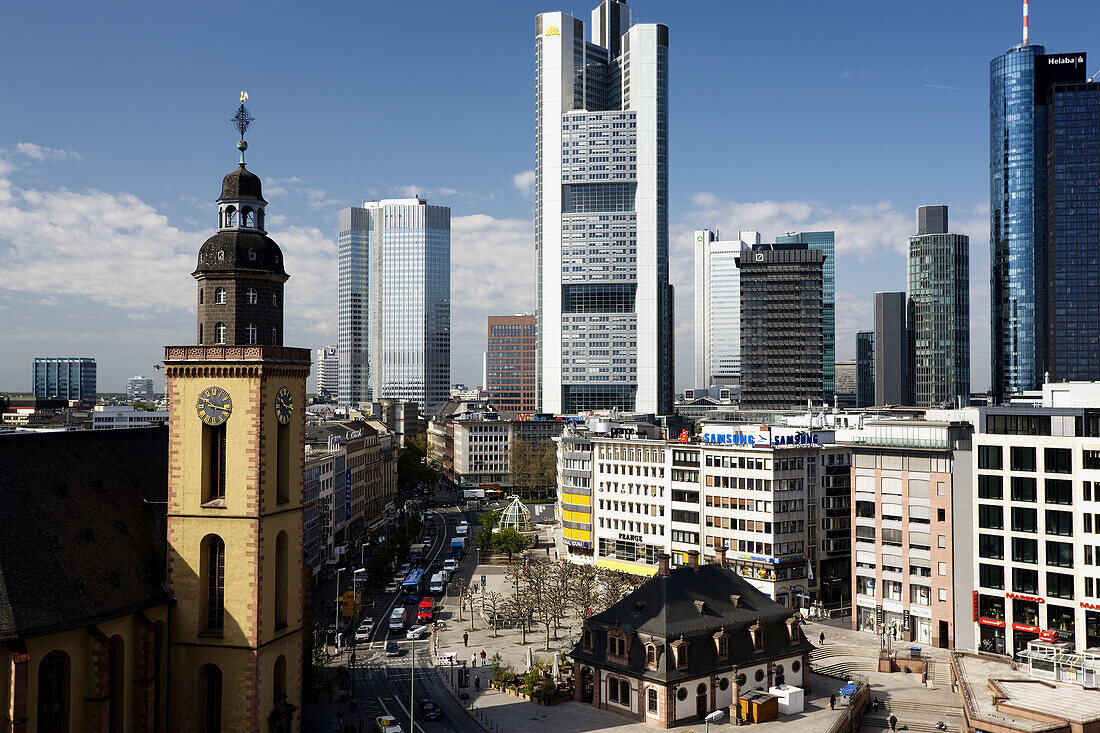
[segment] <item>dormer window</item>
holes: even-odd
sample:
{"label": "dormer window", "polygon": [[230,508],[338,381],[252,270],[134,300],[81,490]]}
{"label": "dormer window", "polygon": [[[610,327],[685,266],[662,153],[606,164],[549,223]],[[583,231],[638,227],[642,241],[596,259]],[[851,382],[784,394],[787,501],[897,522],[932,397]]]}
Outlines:
{"label": "dormer window", "polygon": [[607,655],[622,658],[626,658],[626,642],[625,635],[620,629],[609,629],[607,637]]}
{"label": "dormer window", "polygon": [[256,261],[257,257],[256,253],[254,250],[250,250],[248,254],[249,261]]}
{"label": "dormer window", "polygon": [[650,642],[645,645],[645,664],[647,669],[652,670],[656,670],[658,666],[659,654],[658,646],[654,643]]}
{"label": "dormer window", "polygon": [[729,652],[729,636],[724,629],[713,634],[717,655],[719,660],[724,660],[728,658]]}
{"label": "dormer window", "polygon": [[678,670],[686,669],[688,665],[688,644],[681,638],[671,643],[675,668]]}
{"label": "dormer window", "polygon": [[582,637],[583,649],[588,652],[593,651],[593,633],[590,629],[586,628],[583,631]]}

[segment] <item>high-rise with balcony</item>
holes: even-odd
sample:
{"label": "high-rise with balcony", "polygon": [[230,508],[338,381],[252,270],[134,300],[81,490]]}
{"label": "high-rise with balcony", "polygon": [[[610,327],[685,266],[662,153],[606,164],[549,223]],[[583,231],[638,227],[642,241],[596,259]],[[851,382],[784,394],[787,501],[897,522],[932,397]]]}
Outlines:
{"label": "high-rise with balcony", "polygon": [[738,239],[721,241],[717,231],[703,229],[695,232],[695,313],[695,375],[693,386],[700,388],[716,385],[731,386],[739,385],[741,377],[740,326],[740,273],[736,261],[742,250],[762,241],[759,232],[739,232]]}
{"label": "high-rise with balcony", "polygon": [[591,41],[585,41],[585,22],[562,12],[542,13],[536,18],[536,249],[537,259],[538,407],[542,412],[565,413],[609,408],[665,414],[671,413],[673,374],[673,292],[668,273],[668,27],[651,23],[631,24],[630,10],[622,0],[602,0],[591,16]]}
{"label": "high-rise with balcony", "polygon": [[805,243],[809,249],[821,251],[824,255],[822,290],[822,323],[824,350],[823,377],[823,392],[827,400],[835,393],[835,356],[835,233],[831,231],[790,232],[789,234],[775,237],[775,243]]}
{"label": "high-rise with balcony", "polygon": [[339,212],[340,311],[339,318],[339,403],[353,405],[388,398],[417,402],[427,415],[447,401],[450,375],[450,207],[431,205],[419,198],[366,201],[362,207],[350,207]]}
{"label": "high-rise with balcony", "polygon": [[1047,55],[1043,46],[1028,43],[1025,26],[1025,39],[990,62],[990,199],[992,392],[999,401],[1019,392],[1039,388],[1046,367],[1047,279],[1048,112],[1051,87],[1058,82],[1084,83],[1086,66],[1085,53]]}
{"label": "high-rise with balcony", "polygon": [[917,233],[908,240],[908,328],[911,347],[910,376],[914,405],[926,407],[955,404],[961,396],[966,402],[970,393],[969,236],[948,233],[948,206],[920,206],[917,211]]}

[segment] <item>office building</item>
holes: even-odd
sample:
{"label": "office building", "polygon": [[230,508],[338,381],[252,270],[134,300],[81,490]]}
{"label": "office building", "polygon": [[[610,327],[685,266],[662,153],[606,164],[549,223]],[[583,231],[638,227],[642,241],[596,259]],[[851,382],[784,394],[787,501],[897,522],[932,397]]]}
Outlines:
{"label": "office building", "polygon": [[338,346],[331,345],[315,350],[315,369],[317,384],[317,396],[325,399],[338,399],[339,367]]}
{"label": "office building", "polygon": [[1047,102],[1047,206],[1046,227],[1047,259],[1046,268],[1047,296],[1046,323],[1047,369],[1051,381],[1100,380],[1100,303],[1096,296],[1100,289],[1100,212],[1097,165],[1100,159],[1100,83],[1070,83],[1051,86]]}
{"label": "office building", "polygon": [[853,485],[852,571],[855,612],[852,617],[853,629],[879,634],[884,632],[898,642],[914,642],[945,648],[973,648],[969,600],[972,535],[969,524],[972,511],[971,444],[972,424],[958,415],[953,419],[868,419],[861,428],[837,430],[836,443],[850,447]]}
{"label": "office building", "polygon": [[96,399],[97,379],[97,366],[94,358],[68,357],[39,357],[34,359],[33,368],[33,393],[35,398],[73,400],[89,403],[94,403]]}
{"label": "office building", "polygon": [[668,27],[656,23],[632,24],[630,10],[621,0],[602,0],[591,16],[591,41],[585,41],[585,22],[562,12],[542,13],[536,18],[536,199],[535,228],[537,260],[538,412],[573,414],[583,410],[614,408],[670,415],[673,395],[673,292],[668,273]]}
{"label": "office building", "polygon": [[922,206],[917,208],[917,234],[908,239],[908,327],[912,352],[910,360],[913,404],[925,407],[958,404],[959,400],[968,401],[970,391],[969,236],[948,233],[948,206]]}
{"label": "office building", "polygon": [[857,404],[858,382],[858,365],[856,361],[836,362],[835,367],[835,404],[841,409],[855,408]]}
{"label": "office building", "polygon": [[910,403],[909,358],[909,340],[906,325],[906,294],[902,292],[878,292],[874,294],[875,396],[874,404],[881,406],[888,405],[904,405]]}
{"label": "office building", "polygon": [[797,232],[775,237],[776,243],[804,243],[812,250],[820,250],[824,255],[822,297],[823,302],[822,313],[824,350],[823,393],[828,400],[835,391],[835,265],[835,233],[831,231],[816,231],[812,232]]}
{"label": "office building", "polygon": [[735,386],[740,384],[740,272],[735,261],[742,250],[752,245],[762,243],[758,232],[740,232],[736,241],[720,241],[718,232],[705,229],[695,232],[695,278],[694,282],[695,312],[695,386],[704,390],[714,385]]}
{"label": "office building", "polygon": [[874,331],[859,331],[857,335],[857,407],[868,407],[875,404],[875,356]]}
{"label": "office building", "polygon": [[1100,392],[1096,383],[1049,383],[1043,386],[1041,404],[983,408],[974,441],[976,456],[974,471],[977,509],[971,520],[975,536],[973,584],[977,617],[972,620],[981,650],[1014,656],[1026,650],[1029,642],[1043,640],[1067,644],[1072,654],[1100,647]]}
{"label": "office building", "polygon": [[127,379],[126,394],[127,400],[132,401],[136,400],[150,402],[155,398],[154,389],[154,383],[153,379],[142,376],[135,376]]}
{"label": "office building", "polygon": [[1043,46],[1030,44],[1025,40],[990,62],[990,200],[992,393],[998,402],[1012,395],[1040,387],[1046,363],[1046,339],[1042,331],[1047,321],[1047,228],[1049,160],[1048,100],[1051,86],[1057,82],[1084,83],[1086,71],[1085,53],[1047,55]]}
{"label": "office building", "polygon": [[366,201],[362,207],[350,207],[339,212],[340,283],[339,356],[339,403],[354,406],[384,397],[416,402],[429,414],[446,402],[450,378],[450,207],[431,205],[419,198]]}
{"label": "office building", "polygon": [[535,315],[516,315],[512,316],[489,316],[485,371],[483,386],[494,407],[505,417],[534,413],[536,401],[536,370],[535,365],[537,354],[536,319]]}
{"label": "office building", "polygon": [[823,399],[822,273],[825,256],[820,250],[811,249],[805,244],[756,244],[736,258],[740,273],[741,301],[741,353],[742,375],[741,406],[746,409],[786,409],[811,404],[820,406]]}
{"label": "office building", "polygon": [[169,414],[167,410],[136,410],[132,405],[96,405],[92,414],[92,430],[144,427],[166,424],[168,420]]}

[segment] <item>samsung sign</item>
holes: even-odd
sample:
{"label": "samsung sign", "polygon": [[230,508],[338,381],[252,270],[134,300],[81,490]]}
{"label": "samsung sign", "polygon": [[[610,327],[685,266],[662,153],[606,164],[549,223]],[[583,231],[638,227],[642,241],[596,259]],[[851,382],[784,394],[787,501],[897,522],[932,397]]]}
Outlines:
{"label": "samsung sign", "polygon": [[770,442],[766,434],[750,435],[738,433],[702,433],[703,443],[718,445],[728,445],[750,447],[783,447],[816,446],[820,445],[818,435],[811,433],[801,433],[782,435],[772,435]]}

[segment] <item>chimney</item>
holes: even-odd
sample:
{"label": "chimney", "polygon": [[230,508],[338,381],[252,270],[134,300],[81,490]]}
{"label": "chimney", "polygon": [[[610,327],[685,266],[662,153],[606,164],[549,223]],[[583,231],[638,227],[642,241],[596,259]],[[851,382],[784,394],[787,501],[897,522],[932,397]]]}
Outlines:
{"label": "chimney", "polygon": [[715,549],[715,562],[719,567],[726,568],[726,548],[722,546]]}
{"label": "chimney", "polygon": [[698,550],[691,550],[687,553],[688,555],[688,563],[690,567],[694,570],[699,570],[699,560],[700,554]]}
{"label": "chimney", "polygon": [[660,553],[658,556],[658,567],[657,576],[668,576],[670,573],[670,555],[666,553]]}

